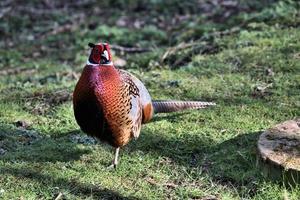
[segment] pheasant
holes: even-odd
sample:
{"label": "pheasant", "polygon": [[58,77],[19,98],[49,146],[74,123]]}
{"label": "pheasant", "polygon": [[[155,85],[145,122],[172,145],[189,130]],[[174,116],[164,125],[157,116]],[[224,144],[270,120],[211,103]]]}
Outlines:
{"label": "pheasant", "polygon": [[152,119],[154,114],[179,111],[186,109],[199,109],[214,105],[216,104],[211,102],[189,101],[152,101],[149,92],[141,81],[133,75],[125,70],[117,69],[113,64],[109,45],[106,43],[97,43],[99,44],[88,43],[91,50],[89,57],[73,93],[73,106],[75,118],[82,131],[91,136],[95,137],[101,141],[106,142],[115,148],[115,155],[111,167],[117,168],[118,158],[120,148],[127,144],[131,138],[138,138],[140,134],[141,125],[148,122]]}

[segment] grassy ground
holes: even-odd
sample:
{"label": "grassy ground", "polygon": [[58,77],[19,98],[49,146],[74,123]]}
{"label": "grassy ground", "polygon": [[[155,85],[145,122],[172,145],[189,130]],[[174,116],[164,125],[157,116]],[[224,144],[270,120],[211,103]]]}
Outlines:
{"label": "grassy ground", "polygon": [[[299,199],[300,188],[289,189],[283,183],[265,180],[256,166],[256,143],[260,132],[277,123],[300,115],[300,39],[300,4],[293,0],[235,1],[174,1],[170,4],[165,1],[114,1],[108,2],[84,1],[36,1],[32,0],[22,4],[12,1],[1,1],[0,48],[0,199],[53,199],[61,192],[65,199],[250,199]],[[150,49],[150,52],[138,53],[123,52],[115,48],[114,58],[128,62],[123,68],[135,74],[145,83],[154,99],[210,100],[219,105],[211,109],[159,115],[150,123],[144,126],[140,138],[122,149],[119,168],[115,171],[106,170],[113,156],[111,148],[84,136],[74,120],[71,99],[71,94],[88,55],[87,42],[107,41],[115,45]]]}

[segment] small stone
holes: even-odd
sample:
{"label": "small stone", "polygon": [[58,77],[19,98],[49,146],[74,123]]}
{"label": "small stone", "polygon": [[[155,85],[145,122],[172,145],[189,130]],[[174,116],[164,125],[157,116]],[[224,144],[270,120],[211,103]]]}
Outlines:
{"label": "small stone", "polygon": [[19,138],[19,142],[24,145],[30,145],[39,140],[42,138],[38,133],[33,130],[28,130],[20,128],[19,131],[20,131],[19,133],[20,137]]}
{"label": "small stone", "polygon": [[262,98],[271,94],[271,91],[268,89],[272,88],[273,84],[272,83],[268,84],[264,83],[263,84],[259,84],[254,86],[252,94],[252,96]]}
{"label": "small stone", "polygon": [[266,72],[267,76],[274,76],[275,74],[271,68],[267,68],[269,69],[266,69]]}
{"label": "small stone", "polygon": [[120,17],[116,22],[116,25],[119,26],[123,27],[126,26],[127,26],[127,18],[124,16]]}
{"label": "small stone", "polygon": [[36,58],[42,55],[41,54],[40,52],[34,52],[33,55],[34,58]]}
{"label": "small stone", "polygon": [[171,87],[179,87],[180,81],[174,80],[170,80],[172,81],[168,81],[168,85]]}
{"label": "small stone", "polygon": [[29,127],[29,123],[23,120],[19,120],[15,122],[16,127],[28,128]]}
{"label": "small stone", "polygon": [[97,142],[97,140],[92,137],[87,136],[83,135],[84,136],[80,135],[71,135],[70,138],[71,142],[81,144],[96,144]]}
{"label": "small stone", "polygon": [[115,66],[118,67],[122,68],[122,67],[126,66],[127,63],[126,60],[119,58],[117,58],[117,59],[113,61]]}
{"label": "small stone", "polygon": [[29,35],[25,38],[29,41],[33,41],[35,39],[34,35]]}
{"label": "small stone", "polygon": [[136,29],[140,29],[142,25],[142,22],[140,20],[136,20],[133,25]]}
{"label": "small stone", "polygon": [[0,149],[0,155],[4,155],[6,152],[7,151],[1,148]]}

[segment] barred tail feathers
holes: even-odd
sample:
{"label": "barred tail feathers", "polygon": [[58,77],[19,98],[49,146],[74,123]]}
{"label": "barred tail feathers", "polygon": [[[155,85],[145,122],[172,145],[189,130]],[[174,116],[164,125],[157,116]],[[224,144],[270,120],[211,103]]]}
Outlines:
{"label": "barred tail feathers", "polygon": [[155,100],[157,101],[152,101],[152,104],[154,108],[154,113],[164,113],[175,112],[188,109],[200,109],[216,105],[215,103],[211,102],[193,101],[183,101],[165,100]]}

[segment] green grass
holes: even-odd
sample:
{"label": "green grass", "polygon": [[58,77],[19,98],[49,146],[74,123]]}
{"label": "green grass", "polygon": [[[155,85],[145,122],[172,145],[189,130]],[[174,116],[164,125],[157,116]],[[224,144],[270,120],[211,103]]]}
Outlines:
{"label": "green grass", "polygon": [[[229,18],[223,17],[225,6],[213,7],[199,15],[200,6],[193,1],[181,4],[176,0],[173,5],[162,1],[153,1],[146,5],[144,1],[132,0],[127,4],[117,1],[104,3],[100,11],[88,1],[79,7],[67,1],[68,10],[63,10],[59,2],[54,3],[49,15],[43,17],[36,12],[26,11],[25,7],[41,10],[45,5],[30,1],[25,5],[18,5],[15,12],[8,13],[0,23],[1,30],[0,97],[0,150],[4,151],[0,156],[0,199],[53,199],[61,192],[66,199],[196,199],[214,197],[221,199],[299,199],[300,188],[287,188],[282,182],[274,182],[264,178],[256,166],[256,145],[259,134],[264,130],[279,122],[300,116],[300,53],[299,4],[295,1],[241,1]],[[143,126],[140,138],[121,150],[119,168],[115,171],[106,169],[113,156],[112,148],[104,144],[71,139],[78,136],[85,137],[74,120],[71,95],[88,55],[87,43],[100,40],[120,45],[151,48],[150,52],[135,54],[113,51],[114,55],[126,60],[127,64],[124,68],[135,74],[144,82],[154,99],[208,100],[217,102],[217,107],[204,110],[157,115],[152,122]],[[171,47],[195,41],[195,46],[176,51],[163,61],[162,55]],[[67,24],[74,26],[71,30],[48,34],[54,29]],[[121,27],[115,24],[124,14],[127,18],[126,25]],[[25,128],[15,126],[17,121],[25,121],[29,126]],[[188,14],[188,17],[175,23],[170,19]],[[84,24],[79,20],[71,21],[83,12]],[[143,28],[137,29],[133,21],[139,21]],[[86,13],[92,7],[90,16]]]}

